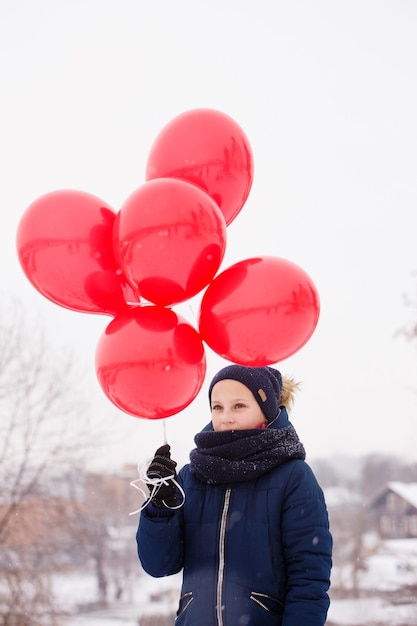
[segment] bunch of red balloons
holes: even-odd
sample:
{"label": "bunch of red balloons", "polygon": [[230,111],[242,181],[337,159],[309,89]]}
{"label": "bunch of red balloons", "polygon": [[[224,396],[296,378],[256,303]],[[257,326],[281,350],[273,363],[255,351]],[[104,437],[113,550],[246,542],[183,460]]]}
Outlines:
{"label": "bunch of red balloons", "polygon": [[[206,371],[205,343],[220,356],[241,365],[262,366],[275,363],[292,355],[306,343],[317,325],[319,314],[319,298],[312,280],[300,267],[282,258],[267,256],[243,260],[217,274],[226,250],[226,228],[242,209],[251,189],[254,169],[252,151],[246,135],[235,121],[223,113],[210,109],[195,109],[177,116],[160,132],[150,150],[146,168],[146,182],[132,193],[117,213],[99,197],[80,191],[64,190],[47,193],[33,202],[24,213],[17,231],[17,255],[28,279],[40,293],[58,305],[81,312],[107,314],[114,317],[99,340],[96,352],[96,369],[99,382],[107,397],[120,409],[134,416],[153,419],[164,418],[179,412],[192,402],[202,387]],[[171,307],[193,297],[203,290],[197,330]]]}

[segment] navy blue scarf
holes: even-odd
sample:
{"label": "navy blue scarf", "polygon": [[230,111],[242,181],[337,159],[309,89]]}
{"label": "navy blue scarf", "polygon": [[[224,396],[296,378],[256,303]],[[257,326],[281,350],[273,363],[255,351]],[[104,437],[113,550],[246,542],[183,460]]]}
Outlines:
{"label": "navy blue scarf", "polygon": [[217,432],[213,431],[202,431],[195,436],[196,448],[190,452],[190,472],[203,481],[209,484],[224,484],[251,480],[292,459],[305,459],[305,451],[293,426],[289,426],[278,429],[255,429]]}

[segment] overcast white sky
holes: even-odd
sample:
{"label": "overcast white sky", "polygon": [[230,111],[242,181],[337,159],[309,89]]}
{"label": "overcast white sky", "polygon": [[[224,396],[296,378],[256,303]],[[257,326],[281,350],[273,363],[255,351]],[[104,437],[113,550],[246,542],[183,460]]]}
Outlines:
{"label": "overcast white sky", "polygon": [[[321,317],[313,337],[297,354],[276,366],[304,383],[291,416],[311,458],[341,454],[396,453],[416,460],[417,420],[417,351],[412,344],[394,335],[412,319],[413,311],[404,305],[404,294],[415,295],[417,277],[417,3],[413,0],[165,0],[71,0],[17,0],[0,4],[0,55],[1,71],[0,126],[1,217],[0,244],[2,306],[16,293],[28,307],[42,314],[50,330],[74,346],[91,377],[91,394],[97,404],[98,425],[124,440],[109,444],[107,459],[136,462],[151,455],[162,439],[162,422],[137,419],[115,409],[99,389],[94,369],[94,347],[111,318],[68,311],[40,296],[23,275],[15,252],[15,233],[22,213],[34,199],[54,189],[81,189],[101,197],[117,211],[130,193],[145,182],[145,164],[151,144],[162,127],[178,114],[196,107],[212,107],[227,113],[242,126],[252,146],[255,165],[254,185],[242,211],[230,226],[222,270],[237,261],[261,254],[285,257],[304,268],[316,284],[321,300]],[[184,412],[165,421],[174,456],[185,461],[195,434],[209,419],[206,391],[210,378],[224,362],[207,348],[208,374],[200,395]],[[175,309],[195,325],[200,297]]]}

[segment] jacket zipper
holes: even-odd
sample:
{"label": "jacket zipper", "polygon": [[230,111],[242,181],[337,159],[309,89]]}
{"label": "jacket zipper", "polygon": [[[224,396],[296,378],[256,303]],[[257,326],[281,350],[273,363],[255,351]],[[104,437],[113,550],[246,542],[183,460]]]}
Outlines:
{"label": "jacket zipper", "polygon": [[227,516],[230,502],[231,488],[226,489],[220,524],[219,545],[219,557],[218,576],[217,583],[216,604],[217,622],[218,626],[223,626],[223,585],[224,579],[225,557],[225,548],[226,528]]}

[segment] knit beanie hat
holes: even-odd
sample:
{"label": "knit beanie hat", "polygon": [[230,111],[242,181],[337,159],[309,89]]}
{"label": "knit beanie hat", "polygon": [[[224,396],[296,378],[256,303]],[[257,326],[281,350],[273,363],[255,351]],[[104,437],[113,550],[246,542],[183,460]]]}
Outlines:
{"label": "knit beanie hat", "polygon": [[233,364],[221,369],[213,378],[210,384],[208,393],[210,404],[212,390],[215,384],[220,381],[226,379],[231,379],[239,382],[243,384],[251,391],[267,420],[271,421],[277,416],[282,388],[282,378],[279,371],[271,367],[248,367]]}

